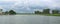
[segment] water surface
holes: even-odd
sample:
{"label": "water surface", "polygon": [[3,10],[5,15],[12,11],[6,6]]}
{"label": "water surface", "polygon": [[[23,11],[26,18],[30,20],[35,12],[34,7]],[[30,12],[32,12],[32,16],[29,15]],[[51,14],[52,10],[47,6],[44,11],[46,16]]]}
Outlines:
{"label": "water surface", "polygon": [[0,14],[0,24],[60,24],[60,17],[53,16],[49,16],[37,15],[3,15],[1,16]]}

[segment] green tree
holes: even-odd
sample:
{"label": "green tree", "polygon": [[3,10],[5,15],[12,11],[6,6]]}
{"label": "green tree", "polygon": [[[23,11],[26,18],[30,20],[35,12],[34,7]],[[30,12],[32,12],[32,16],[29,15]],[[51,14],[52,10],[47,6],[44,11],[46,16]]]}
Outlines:
{"label": "green tree", "polygon": [[11,10],[9,12],[10,15],[15,15],[17,13],[15,11]]}
{"label": "green tree", "polygon": [[43,12],[43,14],[50,14],[50,9],[44,9]]}
{"label": "green tree", "polygon": [[35,14],[41,14],[41,12],[39,11],[35,11]]}
{"label": "green tree", "polygon": [[57,10],[52,10],[52,14],[58,14],[60,12]]}

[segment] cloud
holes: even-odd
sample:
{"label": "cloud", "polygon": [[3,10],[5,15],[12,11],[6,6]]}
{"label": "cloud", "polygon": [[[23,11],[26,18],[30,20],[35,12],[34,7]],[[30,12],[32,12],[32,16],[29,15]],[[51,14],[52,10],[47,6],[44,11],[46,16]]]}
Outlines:
{"label": "cloud", "polygon": [[0,9],[2,9],[4,8],[0,6]]}
{"label": "cloud", "polygon": [[34,11],[38,11],[43,12],[43,9],[34,9]]}
{"label": "cloud", "polygon": [[10,1],[18,1],[16,0],[0,0],[1,1],[9,2]]}
{"label": "cloud", "polygon": [[41,10],[46,8],[53,9],[59,9],[60,7],[60,0],[0,0],[0,8],[1,6],[4,10],[8,10],[12,9],[18,12],[18,11],[25,12],[31,12],[29,11],[33,12],[35,10],[39,10],[43,11]]}

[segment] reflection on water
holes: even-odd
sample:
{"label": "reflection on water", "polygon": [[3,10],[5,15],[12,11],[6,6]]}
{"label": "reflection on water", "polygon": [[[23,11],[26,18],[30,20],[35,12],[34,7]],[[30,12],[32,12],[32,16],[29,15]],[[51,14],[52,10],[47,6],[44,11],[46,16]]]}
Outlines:
{"label": "reflection on water", "polygon": [[50,16],[41,16],[37,15],[39,16],[33,15],[24,15],[26,16],[22,15],[16,15],[14,16],[0,16],[0,24],[60,24],[60,17]]}

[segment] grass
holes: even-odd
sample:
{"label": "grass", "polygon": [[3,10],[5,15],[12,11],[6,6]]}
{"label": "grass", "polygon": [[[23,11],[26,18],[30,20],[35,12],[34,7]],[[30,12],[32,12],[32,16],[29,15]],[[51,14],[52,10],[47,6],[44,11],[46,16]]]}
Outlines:
{"label": "grass", "polygon": [[47,16],[60,16],[60,14],[47,14]]}
{"label": "grass", "polygon": [[60,16],[60,14],[39,14],[41,15],[52,16]]}

